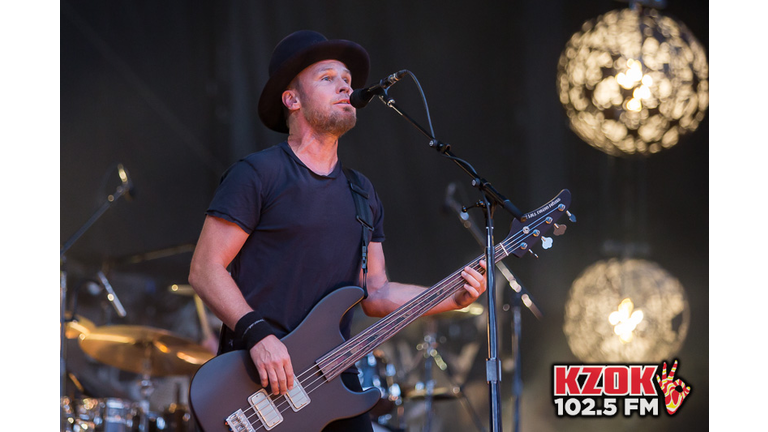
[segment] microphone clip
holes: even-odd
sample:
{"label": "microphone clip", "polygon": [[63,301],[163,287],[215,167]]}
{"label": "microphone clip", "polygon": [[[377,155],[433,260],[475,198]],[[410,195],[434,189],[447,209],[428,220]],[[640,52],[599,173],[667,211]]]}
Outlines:
{"label": "microphone clip", "polygon": [[388,90],[385,88],[381,88],[379,92],[378,96],[380,99],[387,107],[392,108],[396,102],[394,98],[393,98],[388,94]]}
{"label": "microphone clip", "polygon": [[436,139],[433,139],[429,141],[429,147],[434,148],[439,153],[444,154],[450,151],[451,146],[449,145],[451,144],[444,143]]}

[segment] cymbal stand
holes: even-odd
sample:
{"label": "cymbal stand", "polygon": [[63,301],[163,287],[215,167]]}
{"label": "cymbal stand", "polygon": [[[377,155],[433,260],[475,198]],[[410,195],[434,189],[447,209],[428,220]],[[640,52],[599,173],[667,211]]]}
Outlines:
{"label": "cymbal stand", "polygon": [[117,165],[121,180],[121,185],[117,187],[114,193],[107,196],[106,200],[101,206],[64,244],[60,250],[60,264],[61,272],[60,295],[60,310],[61,314],[60,318],[61,336],[60,362],[61,396],[65,396],[67,371],[66,366],[66,336],[65,338],[66,326],[65,318],[67,299],[67,294],[66,273],[65,269],[66,259],[65,254],[73,245],[102,215],[124,195],[130,197],[132,185],[121,163]]}
{"label": "cymbal stand", "polygon": [[150,372],[152,370],[151,357],[151,349],[150,344],[146,344],[146,351],[147,354],[143,360],[142,359],[144,371],[139,382],[141,399],[139,403],[141,411],[139,430],[141,432],[149,432],[149,418],[148,416],[151,410],[150,407],[150,397],[154,391],[154,386]]}
{"label": "cymbal stand", "polygon": [[416,348],[420,351],[425,351],[423,355],[424,363],[425,409],[425,424],[422,430],[424,432],[430,432],[434,415],[434,391],[435,383],[433,371],[433,365],[437,365],[440,370],[443,370],[451,388],[450,389],[451,393],[456,394],[463,406],[470,415],[479,432],[486,432],[479,417],[475,411],[460,385],[455,382],[453,376],[438,349],[439,344],[437,334],[437,324],[435,318],[428,318],[426,321],[426,329],[423,343],[419,344]]}
{"label": "cymbal stand", "polygon": [[62,255],[60,263],[60,348],[60,397],[66,396],[67,365],[66,364],[67,353],[66,332],[66,312],[67,284],[66,259]]}

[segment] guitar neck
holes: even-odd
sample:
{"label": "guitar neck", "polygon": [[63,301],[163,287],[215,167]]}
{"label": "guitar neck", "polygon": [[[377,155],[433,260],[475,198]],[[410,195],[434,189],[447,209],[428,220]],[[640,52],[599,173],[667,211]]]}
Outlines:
{"label": "guitar neck", "polygon": [[[435,285],[429,288],[402,306],[363,331],[320,358],[316,363],[327,380],[333,379],[352,366],[358,360],[430,310],[463,288],[465,281],[461,275],[462,267]],[[564,189],[557,197],[538,209],[525,215],[522,222],[514,219],[511,231],[505,240],[495,246],[494,250],[495,260],[494,264],[512,254],[520,257],[529,251],[531,245],[540,240],[542,235],[552,229],[555,221],[564,213],[570,201],[570,193]],[[466,265],[484,274],[485,270],[478,264],[485,256],[481,256]]]}
{"label": "guitar neck", "polygon": [[[350,367],[358,360],[436,306],[463,288],[465,281],[461,275],[464,266],[437,284],[429,288],[410,301],[344,343],[318,360],[317,363],[327,380],[331,380]],[[479,257],[467,265],[484,275],[485,270],[478,263],[485,257]],[[504,251],[502,246],[496,245],[496,262],[507,256]]]}

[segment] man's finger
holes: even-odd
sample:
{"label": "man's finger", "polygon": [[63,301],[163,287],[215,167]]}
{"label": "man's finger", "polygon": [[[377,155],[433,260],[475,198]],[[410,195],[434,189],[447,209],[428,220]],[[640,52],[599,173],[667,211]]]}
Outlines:
{"label": "man's finger", "polygon": [[269,383],[269,379],[267,371],[263,366],[259,365],[257,365],[257,369],[261,382],[262,387],[266,388],[267,387]]}
{"label": "man's finger", "polygon": [[283,367],[278,367],[277,370],[277,374],[279,387],[276,394],[285,394],[287,391],[287,380],[285,371]]}
{"label": "man's finger", "polygon": [[464,289],[470,294],[473,299],[476,299],[480,294],[478,290],[474,287],[468,284],[464,284]]}
{"label": "man's finger", "polygon": [[285,369],[287,381],[287,390],[289,390],[293,389],[294,385],[294,372],[292,368],[292,365],[290,361],[285,362]]}
{"label": "man's finger", "polygon": [[270,385],[272,393],[276,395],[279,394],[279,382],[277,373],[274,368],[270,368],[268,372]]}

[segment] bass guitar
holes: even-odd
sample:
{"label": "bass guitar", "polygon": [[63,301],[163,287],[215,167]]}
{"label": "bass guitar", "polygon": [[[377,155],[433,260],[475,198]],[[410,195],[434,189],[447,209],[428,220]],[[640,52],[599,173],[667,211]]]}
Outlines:
{"label": "bass guitar", "polygon": [[[363,289],[351,286],[338,289],[325,297],[314,307],[297,328],[282,339],[290,354],[295,375],[294,388],[285,395],[273,395],[261,386],[257,371],[247,350],[234,351],[212,358],[197,370],[190,384],[189,402],[199,426],[206,432],[253,432],[273,430],[280,432],[306,432],[321,431],[329,422],[365,413],[379,401],[380,392],[376,387],[362,392],[353,392],[345,387],[338,376],[361,358],[438,304],[464,287],[464,281],[460,274],[464,266],[358,334],[345,341],[339,330],[339,323],[343,315],[363,298]],[[510,255],[521,257],[556,226],[556,221],[567,212],[571,198],[569,190],[563,190],[551,201],[519,219],[513,220],[509,235],[495,247],[495,258],[497,262]],[[483,273],[479,263],[485,256],[480,256],[467,265]]]}

